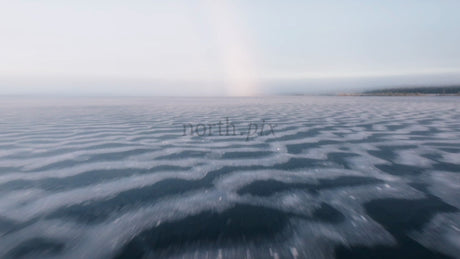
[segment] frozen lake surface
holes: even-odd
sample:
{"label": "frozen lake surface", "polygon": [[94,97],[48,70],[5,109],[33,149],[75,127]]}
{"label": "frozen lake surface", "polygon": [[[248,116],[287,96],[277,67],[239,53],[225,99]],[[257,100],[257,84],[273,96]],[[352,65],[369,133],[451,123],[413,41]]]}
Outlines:
{"label": "frozen lake surface", "polygon": [[459,258],[460,248],[460,98],[451,97],[298,97],[234,98],[88,98],[41,99],[0,98],[0,258],[137,258],[363,258],[376,257],[407,258]]}

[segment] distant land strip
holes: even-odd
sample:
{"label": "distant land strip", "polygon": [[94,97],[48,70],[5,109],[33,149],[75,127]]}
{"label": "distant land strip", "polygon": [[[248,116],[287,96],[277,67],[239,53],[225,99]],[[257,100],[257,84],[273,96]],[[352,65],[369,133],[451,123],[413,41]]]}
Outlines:
{"label": "distant land strip", "polygon": [[391,88],[372,90],[359,93],[341,93],[337,95],[342,96],[460,96],[460,86],[447,86],[443,87],[411,87]]}

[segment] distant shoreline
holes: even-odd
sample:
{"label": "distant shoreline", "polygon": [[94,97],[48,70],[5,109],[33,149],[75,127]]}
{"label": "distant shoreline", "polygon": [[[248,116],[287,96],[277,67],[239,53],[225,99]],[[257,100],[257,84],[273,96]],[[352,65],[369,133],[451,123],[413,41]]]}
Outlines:
{"label": "distant shoreline", "polygon": [[342,96],[460,96],[460,86],[445,86],[441,87],[420,87],[392,88],[372,90],[359,93],[341,93],[337,95]]}
{"label": "distant shoreline", "polygon": [[412,93],[377,93],[373,94],[359,93],[339,93],[341,94],[337,94],[337,96],[421,96],[419,97],[428,96],[460,96],[460,93],[454,94],[432,94]]}

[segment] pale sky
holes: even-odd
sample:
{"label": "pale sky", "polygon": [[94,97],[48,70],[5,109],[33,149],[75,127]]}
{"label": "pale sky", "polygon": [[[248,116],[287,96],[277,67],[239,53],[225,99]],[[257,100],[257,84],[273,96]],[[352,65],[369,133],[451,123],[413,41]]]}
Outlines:
{"label": "pale sky", "polygon": [[405,85],[460,84],[460,0],[412,0],[363,1],[339,0],[335,1],[205,0],[124,1],[112,0],[59,1],[55,0],[0,0],[0,94],[71,94],[160,95],[250,95],[280,93],[309,93],[329,91],[345,91],[356,88]]}

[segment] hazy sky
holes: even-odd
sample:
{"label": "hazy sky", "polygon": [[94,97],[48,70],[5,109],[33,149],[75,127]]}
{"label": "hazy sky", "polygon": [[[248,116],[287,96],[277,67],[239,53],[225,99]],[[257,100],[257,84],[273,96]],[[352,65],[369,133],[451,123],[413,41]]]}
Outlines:
{"label": "hazy sky", "polygon": [[400,85],[460,83],[460,0],[449,0],[323,1],[280,1],[258,0],[232,1],[221,0],[107,1],[90,0],[68,1],[46,0],[0,0],[0,94],[56,94],[187,95],[244,95],[273,93],[310,92],[330,90],[345,91],[352,88]]}

